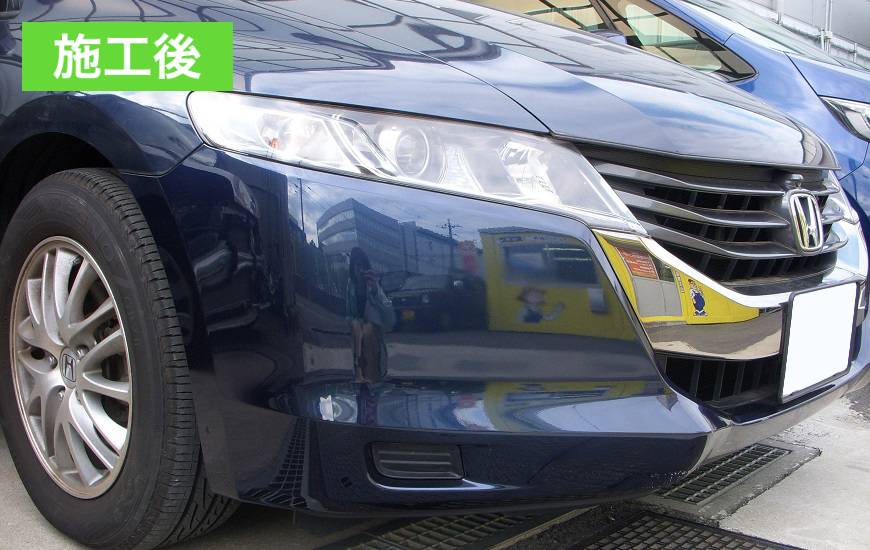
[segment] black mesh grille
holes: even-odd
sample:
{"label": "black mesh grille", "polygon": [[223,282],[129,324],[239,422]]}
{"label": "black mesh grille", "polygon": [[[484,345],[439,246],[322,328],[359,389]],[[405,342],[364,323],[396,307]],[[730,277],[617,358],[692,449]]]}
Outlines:
{"label": "black mesh grille", "polygon": [[745,260],[729,258],[701,252],[677,245],[662,243],[665,248],[682,260],[715,280],[725,282],[778,278],[800,278],[817,274],[825,274],[836,262],[836,251],[812,256],[799,256],[784,258]]}
{"label": "black mesh grille", "polygon": [[721,407],[730,407],[775,396],[778,392],[782,363],[782,356],[778,355],[765,358],[742,361],[726,361],[702,359],[676,355],[660,354],[656,356],[667,378],[676,386],[697,400]]}

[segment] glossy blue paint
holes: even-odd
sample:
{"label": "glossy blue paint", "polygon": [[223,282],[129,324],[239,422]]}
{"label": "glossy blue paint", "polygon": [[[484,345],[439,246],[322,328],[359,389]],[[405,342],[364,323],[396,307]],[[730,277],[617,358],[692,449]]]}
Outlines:
{"label": "glossy blue paint", "polygon": [[[818,96],[828,96],[870,103],[870,72],[858,70],[810,59],[796,54],[788,54],[740,34],[735,34],[733,29],[678,0],[650,0],[665,10],[704,32],[749,63],[758,72],[754,78],[734,84],[771,104],[815,131],[830,145],[837,157],[841,168],[836,174],[842,179],[864,165],[868,143],[843,127]],[[859,187],[870,186],[870,179],[855,182]]]}
{"label": "glossy blue paint", "polygon": [[[128,3],[66,0],[49,4],[26,2],[20,17],[2,24],[0,63],[0,164],[23,141],[48,134],[70,135],[90,145],[120,171],[141,205],[161,252],[181,325],[190,366],[199,431],[211,488],[222,494],[271,505],[344,513],[412,513],[422,510],[526,507],[625,498],[663,487],[709,458],[771,434],[815,412],[847,390],[868,382],[869,335],[848,374],[816,393],[785,405],[770,405],[744,417],[729,416],[683,396],[664,381],[642,330],[592,231],[577,220],[523,208],[299,168],[215,150],[202,145],[190,126],[183,93],[40,94],[20,92],[20,23],[29,20],[233,20],[236,32],[235,89],[240,92],[345,104],[464,120],[678,155],[787,166],[832,167],[833,157],[813,133],[748,95],[673,64],[580,33],[560,34],[510,23],[461,2],[440,3],[324,1],[247,2],[230,0],[208,6],[184,0],[136,6]],[[496,331],[490,306],[478,312],[486,323],[404,325],[383,335],[388,354],[386,378],[356,380],[347,302],[349,242],[366,250],[384,287],[407,273],[456,274],[485,293],[510,279],[507,266],[486,271],[485,236],[496,233],[502,238],[561,243],[588,266],[578,277],[572,305],[593,318],[566,331],[546,331],[546,324]],[[381,441],[460,445],[467,477],[459,482],[404,483],[377,477],[367,462],[369,444]],[[510,319],[526,319],[520,291],[499,296],[512,307]],[[355,239],[333,239],[354,227]],[[471,244],[454,256],[456,242]]]}
{"label": "glossy blue paint", "polygon": [[863,162],[868,143],[858,138],[846,129],[831,113],[786,54],[773,49],[758,49],[744,37],[735,34],[727,42],[727,46],[745,53],[749,50],[754,51],[753,66],[759,65],[759,75],[755,78],[734,84],[746,91],[771,103],[812,127],[820,134],[826,136],[826,141],[834,150],[841,168],[837,175],[841,178],[857,169]]}
{"label": "glossy blue paint", "polygon": [[[861,381],[867,370],[856,360],[851,374],[807,401],[759,410],[747,418],[728,418],[675,392],[662,380],[615,276],[607,263],[597,263],[599,287],[608,307],[599,322],[630,329],[613,339],[575,334],[506,332],[479,326],[421,326],[412,331],[387,331],[388,371],[386,382],[354,383],[350,331],[345,315],[345,279],[332,279],[324,268],[335,255],[345,258],[340,248],[322,242],[335,233],[324,213],[350,212],[357,230],[375,222],[381,231],[405,226],[405,237],[390,241],[399,263],[429,263],[426,247],[408,245],[408,230],[419,239],[446,238],[446,229],[438,229],[449,218],[457,228],[454,238],[478,241],[491,228],[510,228],[515,235],[532,233],[580,243],[597,259],[604,256],[586,226],[560,216],[276,164],[203,147],[166,176],[134,180],[133,189],[142,189],[145,180],[158,183],[165,192],[192,268],[189,278],[172,275],[174,296],[198,296],[180,301],[179,312],[190,321],[187,330],[201,439],[215,489],[245,500],[347,514],[408,514],[433,508],[480,509],[490,499],[529,508],[535,499],[570,502],[629,497],[673,481],[675,475],[744,442],[775,433],[774,427],[808,415]],[[372,441],[459,444],[467,473],[463,481],[409,483],[378,477],[362,459]],[[287,460],[306,455],[310,468],[323,474],[310,479],[308,493],[293,484],[278,484]],[[464,271],[498,287],[503,273]],[[372,237],[356,237],[376,260]],[[574,483],[553,483],[553,477],[570,473]],[[767,424],[754,421],[772,415],[780,420]],[[523,435],[536,438],[532,449]],[[579,473],[597,471],[593,479]],[[528,476],[546,466],[537,478]]]}
{"label": "glossy blue paint", "polygon": [[[650,433],[653,438],[682,440],[712,426],[692,401],[681,399],[663,383],[647,346],[636,335],[639,331],[609,265],[597,265],[606,310],[598,321],[624,328],[615,339],[567,334],[506,332],[479,327],[392,332],[385,335],[389,352],[388,383],[355,384],[344,298],[346,279],[332,280],[320,267],[340,252],[319,241],[327,232],[317,224],[325,212],[353,200],[355,218],[375,219],[372,210],[377,207],[379,228],[405,225],[419,240],[430,238],[449,217],[458,228],[455,238],[477,239],[489,228],[511,227],[517,235],[533,232],[586,244],[596,258],[604,255],[585,226],[564,218],[505,206],[278,165],[203,148],[160,180],[191,260],[194,289],[186,288],[180,277],[172,277],[178,295],[198,294],[199,312],[180,307],[183,317],[191,319],[189,348],[210,350],[210,362],[191,361],[204,449],[209,460],[210,475],[217,487],[231,494],[254,495],[257,488],[243,482],[259,467],[263,476],[284,457],[264,452],[287,439],[281,432],[299,424],[283,415],[369,428],[389,439],[387,428],[423,431],[416,440],[424,441],[435,433],[587,434],[615,438],[621,433]],[[401,262],[432,263],[421,246],[416,254],[407,244],[392,243]],[[602,415],[602,422],[577,423],[584,416]],[[604,398],[610,392],[622,396],[618,403]],[[496,273],[484,277],[485,284],[495,284]],[[636,417],[618,413],[624,407],[636,412]],[[365,442],[360,441],[354,456],[364,453]],[[513,406],[511,395],[528,397]],[[318,429],[330,434],[335,429],[325,426]],[[485,476],[472,480],[489,484]]]}
{"label": "glossy blue paint", "polygon": [[[717,80],[585,34],[559,35],[551,26],[532,23],[518,27],[486,10],[494,20],[484,25],[475,21],[477,6],[453,1],[453,9],[390,1],[364,4],[350,0],[249,3],[236,0],[227,2],[231,15],[207,14],[235,24],[234,88],[239,91],[400,111],[506,126],[536,132],[550,132],[583,141],[610,143],[679,155],[791,166],[806,163],[831,166],[834,161],[816,136],[762,103],[722,86]],[[102,154],[124,170],[142,173],[161,173],[190,152],[190,126],[182,121],[183,137],[157,130],[167,114],[187,118],[178,97],[142,92],[133,96],[135,103],[155,112],[146,123],[131,125],[111,109],[103,109],[98,127],[110,129],[103,143],[88,136],[91,126],[66,122],[62,112],[36,118],[39,128],[22,128],[14,121],[0,127],[0,142],[10,149],[30,133],[56,131],[94,141]],[[20,38],[20,21],[88,18],[92,21],[142,18],[137,8],[117,8],[103,15],[84,0],[69,0],[44,13],[40,4],[29,4],[10,25],[12,36]],[[190,21],[207,17],[194,1],[173,7],[161,20]],[[118,142],[132,145],[121,150],[136,156],[135,148],[165,159],[128,159],[109,145]],[[9,112],[45,94],[11,94]],[[76,98],[93,103],[107,94],[76,94]],[[342,13],[347,27],[334,21]],[[9,59],[20,65],[20,52]]]}
{"label": "glossy blue paint", "polygon": [[[563,29],[497,12],[464,2],[441,2],[436,5],[383,0],[362,4],[350,1],[325,3],[317,0],[299,0],[292,3],[270,3],[272,13],[302,14],[355,29],[354,40],[382,40],[439,61],[484,81],[520,104],[555,134],[587,142],[611,143],[680,155],[788,165],[834,162],[816,136],[760,102],[722,86],[716,78],[699,77],[695,71],[661,61],[589,34],[565,33]],[[341,95],[335,101],[360,105],[360,97],[377,100],[388,92],[391,104],[403,105],[411,97],[418,97],[417,77],[377,93],[345,98],[346,91],[332,89],[336,73],[312,72],[300,80],[295,74],[282,73],[255,77],[279,86],[285,95],[313,99],[313,94]],[[806,150],[818,150],[818,159],[805,158]],[[422,97],[439,97],[438,87]],[[329,47],[341,45],[337,38],[328,40]],[[250,89],[260,92],[255,78]],[[803,147],[805,141],[814,143],[808,148]],[[730,143],[724,150],[719,144]],[[478,120],[465,115],[464,120]]]}
{"label": "glossy blue paint", "polygon": [[847,99],[866,103],[870,103],[870,72],[826,63],[794,55],[789,56],[813,88],[816,93],[822,96]]}

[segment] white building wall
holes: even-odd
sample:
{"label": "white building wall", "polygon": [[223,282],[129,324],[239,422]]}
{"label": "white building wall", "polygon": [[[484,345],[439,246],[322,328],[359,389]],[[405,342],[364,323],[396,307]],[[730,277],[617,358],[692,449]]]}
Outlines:
{"label": "white building wall", "polygon": [[[807,42],[822,45],[822,31],[826,29],[831,31],[830,43],[824,46],[832,55],[853,61],[870,69],[870,0],[735,0],[735,2],[771,19],[779,19],[784,26],[803,36]],[[831,6],[830,25],[826,20],[826,12],[829,2]]]}

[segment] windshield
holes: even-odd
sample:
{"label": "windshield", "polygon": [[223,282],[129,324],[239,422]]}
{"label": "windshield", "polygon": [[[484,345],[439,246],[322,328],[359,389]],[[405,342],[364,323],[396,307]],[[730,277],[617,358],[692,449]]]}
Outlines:
{"label": "windshield", "polygon": [[865,69],[859,65],[830,55],[821,49],[801,40],[799,36],[772,21],[738,5],[718,0],[682,0],[696,8],[705,15],[711,17],[718,23],[728,28],[736,33],[762,45],[789,53],[794,53],[824,62],[837,64],[853,68]]}
{"label": "windshield", "polygon": [[743,60],[710,37],[675,16],[662,11],[660,7],[646,0],[600,0],[594,5],[588,0],[467,0],[514,13],[522,13],[536,19],[572,28],[595,31],[609,29],[603,20],[612,20],[614,27],[625,36],[626,43],[661,57],[722,78],[728,81],[735,81],[755,76],[755,71]]}
{"label": "windshield", "polygon": [[407,291],[438,289],[446,287],[449,277],[441,275],[425,275],[421,276],[409,277],[401,289]]}

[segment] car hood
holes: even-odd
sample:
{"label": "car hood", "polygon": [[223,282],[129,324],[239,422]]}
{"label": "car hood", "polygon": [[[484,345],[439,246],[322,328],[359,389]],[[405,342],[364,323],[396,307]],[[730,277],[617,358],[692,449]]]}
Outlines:
{"label": "car hood", "polygon": [[870,72],[859,70],[818,61],[792,54],[788,54],[794,64],[816,93],[821,96],[831,97],[852,100],[866,103],[870,103]]}
{"label": "car hood", "polygon": [[587,34],[459,1],[410,2],[406,0],[294,0],[236,3],[231,0],[215,19],[234,21],[236,89],[255,93],[432,115],[549,133],[571,140],[662,152],[667,154],[784,166],[812,165],[836,167],[834,156],[818,137],[777,110],[720,81],[633,48],[622,46]]}

